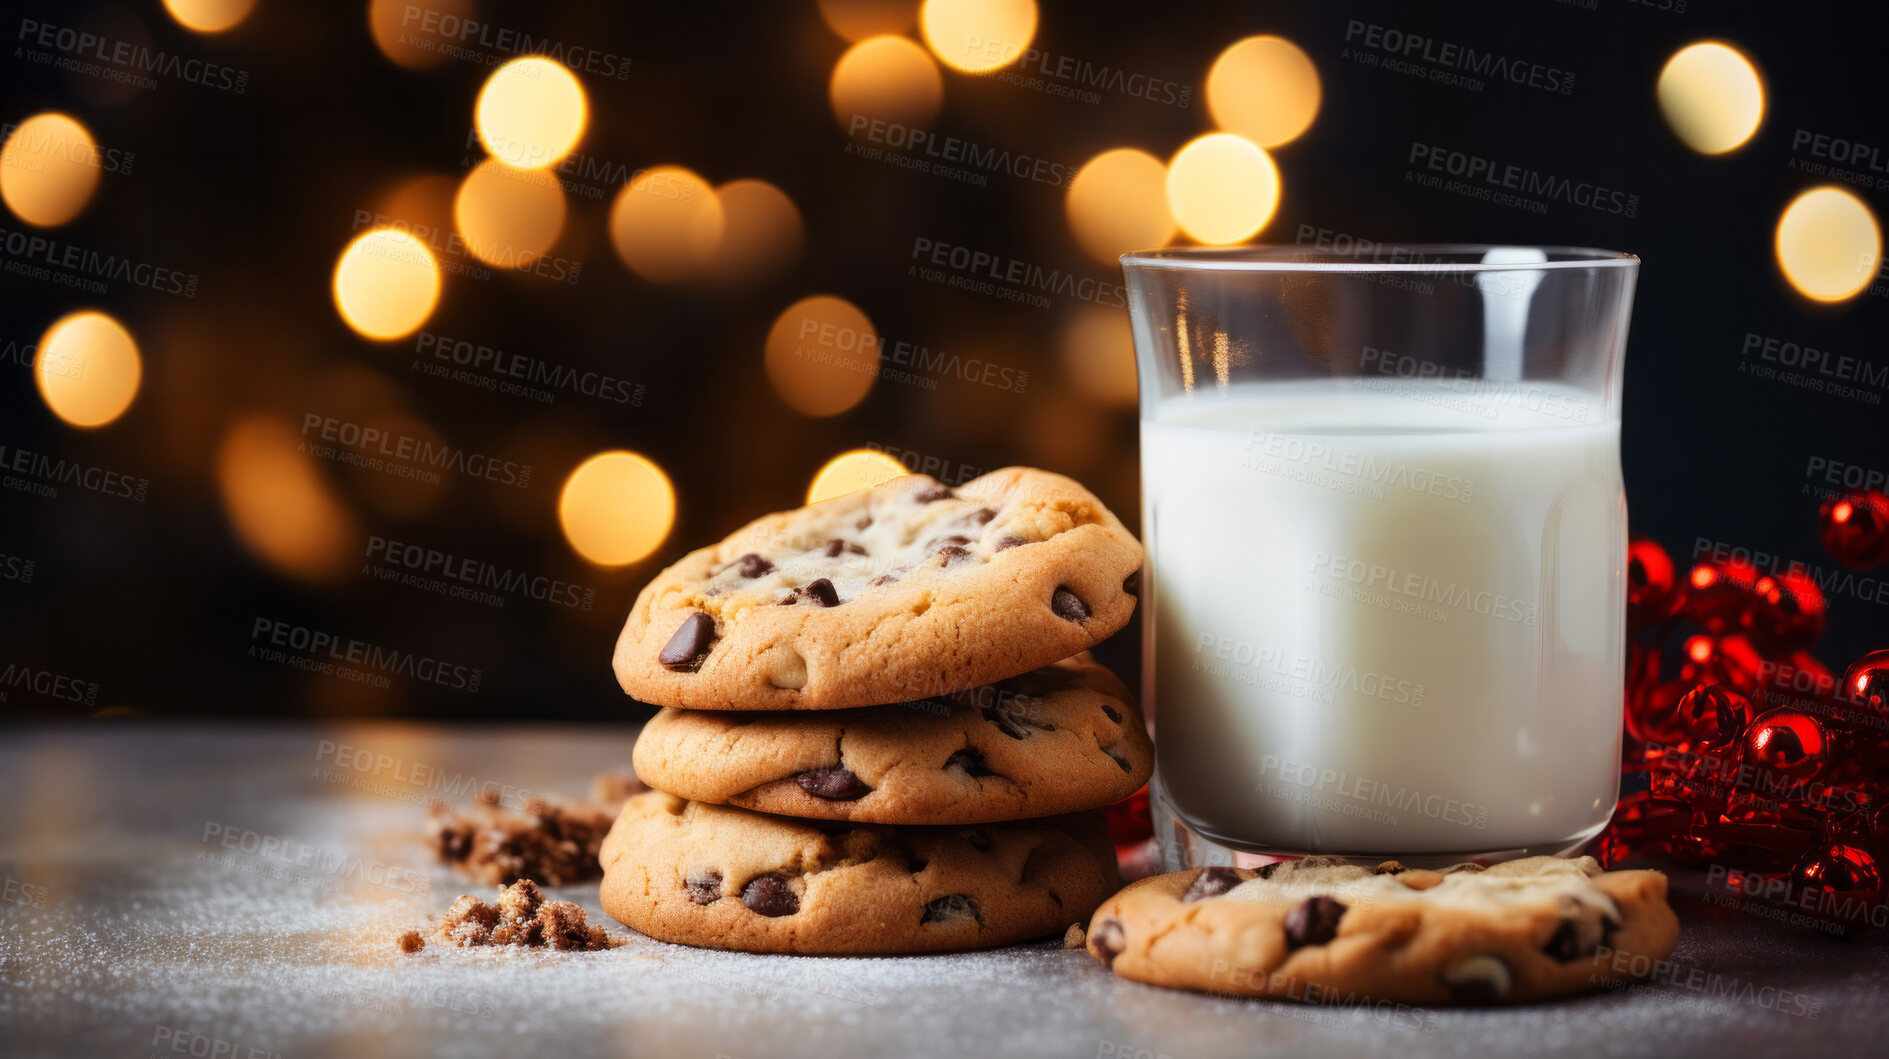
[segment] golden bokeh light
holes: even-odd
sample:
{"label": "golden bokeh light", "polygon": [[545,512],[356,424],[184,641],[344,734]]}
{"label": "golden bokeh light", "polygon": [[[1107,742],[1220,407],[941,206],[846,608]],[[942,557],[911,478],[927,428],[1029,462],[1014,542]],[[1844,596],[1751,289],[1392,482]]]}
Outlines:
{"label": "golden bokeh light", "polygon": [[723,280],[746,281],[780,272],[798,256],[804,240],[804,225],[799,211],[787,194],[768,182],[756,179],[737,179],[714,188],[725,222],[714,261],[713,273]]}
{"label": "golden bokeh light", "polygon": [[871,449],[856,449],[841,454],[828,461],[815,475],[809,487],[805,503],[811,504],[861,491],[910,473],[899,460],[885,453]]}
{"label": "golden bokeh light", "polygon": [[36,226],[49,227],[65,223],[81,213],[97,186],[103,159],[89,131],[77,120],[63,113],[47,112],[31,116],[18,124],[0,147],[0,197],[18,218]]}
{"label": "golden bokeh light", "polygon": [[1065,205],[1072,232],[1083,249],[1099,260],[1112,264],[1126,252],[1161,248],[1175,234],[1176,225],[1166,197],[1167,169],[1158,158],[1133,148],[1119,148],[1099,154],[1080,169],[1070,183]]}
{"label": "golden bokeh light", "polygon": [[776,392],[794,409],[809,416],[824,417],[840,414],[858,404],[871,390],[880,366],[880,339],[870,319],[852,303],[833,295],[816,295],[798,301],[783,311],[772,326],[765,343],[765,367]]}
{"label": "golden bokeh light", "polygon": [[141,387],[142,367],[139,351],[131,335],[116,319],[98,311],[80,311],[60,318],[45,332],[38,345],[33,367],[37,386],[48,407],[62,420],[75,427],[99,427],[118,419],[130,405]]}
{"label": "golden bokeh light", "polygon": [[714,188],[700,176],[684,167],[660,166],[640,172],[619,192],[609,215],[610,234],[616,252],[625,265],[644,278],[660,282],[676,281],[695,275],[710,265],[717,253],[725,225],[722,207]]}
{"label": "golden bokeh light", "polygon": [[1209,112],[1220,129],[1242,135],[1257,145],[1270,148],[1294,140],[1306,130],[1317,115],[1321,99],[1321,85],[1317,68],[1303,50],[1288,40],[1264,34],[1240,40],[1222,52],[1209,70],[1205,91]]}
{"label": "golden bokeh light", "polygon": [[941,62],[963,71],[977,73],[999,69],[1021,58],[1030,45],[1037,27],[1038,12],[1035,0],[925,0],[920,11],[920,26],[926,43]]}
{"label": "golden bokeh light", "polygon": [[866,39],[848,49],[836,63],[829,82],[829,99],[839,124],[850,131],[868,121],[876,120],[910,126],[926,126],[936,117],[943,98],[943,78],[935,62],[925,50],[904,37],[882,36]]}
{"label": "golden bokeh light", "polygon": [[1099,404],[1114,407],[1134,408],[1139,398],[1130,320],[1125,310],[1098,306],[1085,306],[1066,318],[1060,335],[1059,354],[1064,372],[1078,390]]}
{"label": "golden bokeh light", "polygon": [[357,237],[342,251],[333,274],[332,293],[338,311],[350,327],[367,338],[390,341],[411,333],[423,324],[437,305],[441,286],[440,267],[429,249],[413,235],[393,228],[375,228]]}
{"label": "golden bokeh light", "polygon": [[1765,93],[1760,75],[1751,60],[1735,48],[1722,43],[1709,41],[1690,45],[1676,52],[1661,70],[1655,92],[1662,114],[1679,139],[1694,150],[1707,155],[1729,152],[1747,142],[1761,124],[1765,110]]}
{"label": "golden bokeh light", "polygon": [[491,74],[479,94],[475,110],[476,132],[490,155],[509,165],[522,168],[542,168],[554,166],[569,154],[583,134],[587,120],[587,99],[575,75],[557,61],[537,55],[512,60]]}
{"label": "golden bokeh light", "polygon": [[1277,208],[1280,192],[1280,177],[1269,153],[1243,137],[1232,133],[1211,133],[1196,138],[1178,151],[1168,166],[1165,185],[1169,208],[1180,228],[1193,239],[1211,246],[1244,242],[1265,227]]}
{"label": "golden bokeh light", "polygon": [[563,189],[556,176],[545,170],[514,168],[495,159],[487,159],[475,167],[461,183],[454,200],[453,221],[469,252],[483,262],[506,268],[528,268],[555,243],[565,224],[566,206]]}
{"label": "golden bokeh light", "polygon": [[306,453],[300,451],[301,439],[293,427],[273,418],[253,417],[236,422],[218,447],[215,473],[224,508],[239,538],[251,552],[289,575],[315,582],[332,580],[351,568],[358,553],[359,530],[345,503],[335,496]]}
{"label": "golden bokeh light", "polygon": [[370,33],[379,50],[392,62],[411,70],[434,69],[450,61],[459,36],[472,23],[478,22],[475,0],[370,0],[367,13]]}
{"label": "golden bokeh light", "polygon": [[1776,227],[1775,250],[1778,263],[1791,285],[1806,297],[1823,303],[1847,300],[1868,288],[1882,263],[1882,237],[1878,222],[1866,203],[1846,189],[1825,185],[1799,194],[1784,210]]}
{"label": "golden bokeh light", "polygon": [[911,28],[916,20],[917,0],[818,0],[820,14],[830,29],[844,39],[854,43],[874,36],[903,33]]}
{"label": "golden bokeh light", "polygon": [[558,513],[563,532],[573,548],[588,561],[602,566],[618,566],[636,562],[656,551],[673,526],[677,502],[669,479],[659,466],[642,455],[623,449],[592,455],[568,476],[559,498]]}
{"label": "golden bokeh light", "polygon": [[256,0],[163,0],[163,4],[175,20],[188,29],[203,33],[217,33],[230,29],[245,19],[255,6]]}

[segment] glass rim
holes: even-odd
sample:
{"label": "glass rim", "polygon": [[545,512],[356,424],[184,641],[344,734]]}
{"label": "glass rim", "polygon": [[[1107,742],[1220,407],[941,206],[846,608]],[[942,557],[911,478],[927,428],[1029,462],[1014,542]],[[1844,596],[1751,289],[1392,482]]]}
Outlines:
{"label": "glass rim", "polygon": [[[1538,271],[1583,268],[1637,268],[1641,259],[1635,254],[1596,248],[1547,245],[1450,243],[1367,243],[1355,250],[1332,250],[1299,244],[1253,244],[1234,247],[1190,247],[1131,252],[1118,258],[1124,269],[1151,269],[1233,272],[1378,273],[1499,272]],[[1484,261],[1489,253],[1501,250],[1543,255],[1543,260]]]}

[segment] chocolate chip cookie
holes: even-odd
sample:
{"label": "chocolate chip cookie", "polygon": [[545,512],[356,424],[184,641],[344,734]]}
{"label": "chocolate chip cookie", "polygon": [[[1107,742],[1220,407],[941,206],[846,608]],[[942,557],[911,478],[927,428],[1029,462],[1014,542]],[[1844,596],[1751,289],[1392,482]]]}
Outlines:
{"label": "chocolate chip cookie", "polygon": [[682,708],[744,710],[830,709],[908,701],[973,688],[1053,663],[1087,649],[1123,627],[1134,609],[1143,549],[1095,496],[1068,478],[1039,470],[1011,468],[986,474],[954,490],[923,475],[906,476],[854,494],[756,520],[716,545],[697,550],[659,574],[639,595],[617,642],[613,666],[623,690],[644,702]]}
{"label": "chocolate chip cookie", "polygon": [[970,824],[1048,816],[1095,808],[1131,795],[1152,771],[1152,747],[1131,695],[1118,679],[1085,655],[994,684],[929,700],[837,711],[767,713],[665,709],[646,725],[633,751],[637,774],[657,789],[695,801],[734,805],[793,817],[904,825]]}
{"label": "chocolate chip cookie", "polygon": [[706,947],[770,953],[881,954],[985,948],[1063,931],[1086,917],[1117,884],[1114,855],[1105,824],[1097,814],[969,828],[891,828],[817,824],[688,801],[656,791],[629,799],[603,846],[602,907],[618,920],[656,939]]}
{"label": "chocolate chip cookie", "polygon": [[1470,863],[1439,871],[1406,869],[1393,861],[1366,868],[1335,858],[1313,857],[1254,869],[1208,868],[1156,876],[1132,884],[1103,904],[1088,928],[1087,950],[1123,977],[1156,984],[1225,994],[1353,1003],[1362,999],[1420,1004],[1519,1002],[1582,992],[1645,973],[1672,951],[1679,922],[1666,902],[1667,878],[1654,870],[1603,872],[1593,858],[1533,857],[1482,869]]}

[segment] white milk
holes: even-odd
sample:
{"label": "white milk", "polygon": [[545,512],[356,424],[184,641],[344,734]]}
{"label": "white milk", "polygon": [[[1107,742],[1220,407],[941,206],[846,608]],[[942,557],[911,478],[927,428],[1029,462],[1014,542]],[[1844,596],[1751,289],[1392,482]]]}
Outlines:
{"label": "white milk", "polygon": [[1389,856],[1560,848],[1604,825],[1616,800],[1623,665],[1625,519],[1617,426],[1586,394],[1533,384],[1426,383],[1389,379],[1253,385],[1169,402],[1164,421],[1142,423],[1144,522],[1152,607],[1146,612],[1145,699],[1154,707],[1161,783],[1185,822],[1207,837],[1234,846]]}

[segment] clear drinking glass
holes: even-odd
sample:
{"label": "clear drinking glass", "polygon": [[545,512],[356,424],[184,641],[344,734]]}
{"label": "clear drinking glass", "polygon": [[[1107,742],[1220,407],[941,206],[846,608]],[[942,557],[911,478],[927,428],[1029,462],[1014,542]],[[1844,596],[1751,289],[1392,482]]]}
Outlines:
{"label": "clear drinking glass", "polygon": [[1335,252],[1292,246],[1150,252],[1124,256],[1140,386],[1144,542],[1144,697],[1156,724],[1155,821],[1166,867],[1256,862],[1255,852],[1395,857],[1411,864],[1570,851],[1603,828],[1617,802],[1624,653],[1625,508],[1618,451],[1622,361],[1638,258],[1594,249],[1436,245]]}

